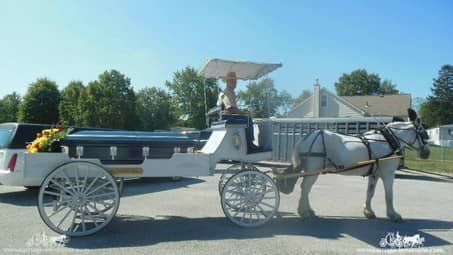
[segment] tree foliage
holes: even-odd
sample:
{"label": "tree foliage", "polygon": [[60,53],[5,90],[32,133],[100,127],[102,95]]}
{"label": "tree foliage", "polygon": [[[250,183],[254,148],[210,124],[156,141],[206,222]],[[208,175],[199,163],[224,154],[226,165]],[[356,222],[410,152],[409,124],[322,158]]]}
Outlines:
{"label": "tree foliage", "polygon": [[109,70],[99,75],[98,80],[90,82],[87,87],[86,108],[83,117],[83,122],[87,125],[94,127],[126,129],[136,129],[137,119],[135,112],[135,94],[131,85],[130,79],[116,70]]}
{"label": "tree foliage", "polygon": [[398,91],[400,90],[396,89],[396,84],[393,84],[391,80],[387,80],[387,79],[383,81],[382,82],[380,85],[378,94],[386,95],[397,94],[400,92]]}
{"label": "tree foliage", "polygon": [[70,125],[81,126],[84,124],[83,119],[86,109],[86,89],[81,81],[71,81],[65,89],[61,93],[61,98],[59,106],[59,110],[60,118],[61,122],[66,125]]}
{"label": "tree foliage", "polygon": [[396,94],[400,92],[396,89],[396,85],[389,80],[384,80],[381,84],[381,79],[378,74],[373,73],[369,73],[364,69],[360,69],[353,71],[349,74],[343,74],[335,84],[337,95],[342,96],[370,95],[385,94]]}
{"label": "tree foliage", "polygon": [[137,115],[139,120],[139,124],[138,129],[143,130],[168,129],[175,121],[174,114],[172,107],[171,96],[164,90],[154,87],[151,87],[142,89],[137,93],[136,102],[136,107]]}
{"label": "tree foliage", "polygon": [[292,106],[293,107],[294,107],[301,103],[306,99],[310,97],[312,94],[312,92],[310,90],[304,89],[299,96],[295,99],[294,100]]}
{"label": "tree foliage", "polygon": [[453,65],[443,65],[439,71],[437,79],[433,79],[432,95],[428,97],[426,101],[421,106],[420,112],[423,119],[425,123],[429,126],[434,126],[448,124],[453,124],[453,111],[450,109],[453,109]]}
{"label": "tree foliage", "polygon": [[426,98],[420,97],[416,97],[412,99],[412,109],[416,110],[415,111],[420,113],[421,106],[426,102]]}
{"label": "tree foliage", "polygon": [[191,67],[187,67],[184,69],[174,73],[172,81],[166,81],[165,84],[170,91],[170,93],[174,101],[176,108],[175,116],[179,119],[182,125],[199,129],[206,128],[205,93],[205,86],[206,88],[206,101],[208,109],[216,105],[218,90],[217,80],[213,79],[208,79],[204,80],[204,78],[198,75],[197,71]]}
{"label": "tree foliage", "polygon": [[29,85],[28,90],[19,106],[18,117],[19,122],[41,123],[48,124],[54,124],[59,121],[58,108],[60,97],[59,91],[55,82],[50,80],[46,78],[41,78]]}
{"label": "tree foliage", "polygon": [[11,93],[13,94],[9,94],[3,97],[4,98],[0,100],[0,123],[7,122],[16,122],[17,120],[17,115],[19,107],[21,100],[20,96],[15,92]]}
{"label": "tree foliage", "polygon": [[248,84],[245,90],[238,93],[238,100],[245,106],[245,110],[253,117],[258,118],[265,118],[269,117],[274,116],[278,113],[280,107],[289,108],[292,102],[290,94],[287,92],[281,92],[280,94],[274,86],[274,81],[269,78],[265,78],[258,82],[253,81]]}

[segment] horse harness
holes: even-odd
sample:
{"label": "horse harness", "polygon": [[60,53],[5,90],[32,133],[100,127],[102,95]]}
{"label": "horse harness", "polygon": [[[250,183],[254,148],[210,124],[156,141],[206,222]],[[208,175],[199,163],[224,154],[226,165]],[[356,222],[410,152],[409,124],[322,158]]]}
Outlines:
{"label": "horse harness", "polygon": [[[396,155],[400,156],[402,155],[400,142],[395,138],[395,135],[392,130],[384,126],[374,131],[381,134],[385,140],[381,140],[373,139],[368,138],[363,135],[347,135],[349,136],[359,138],[366,148],[368,153],[369,160],[373,161],[365,165],[370,165],[368,171],[363,177],[370,176],[370,175],[375,176],[376,171],[379,166],[379,161],[384,158],[391,157],[389,156]],[[323,167],[326,168],[327,162],[329,163],[339,172],[347,171],[359,168],[364,167],[364,165],[360,165],[351,167],[346,167],[343,165],[338,165],[333,162],[327,155],[324,134],[324,130],[319,130],[309,147],[308,152],[302,153],[299,155],[302,157],[319,157],[324,158]],[[376,157],[372,151],[370,145],[370,141],[387,142],[391,148],[391,152],[384,156],[380,157]],[[323,152],[313,152],[312,150],[315,143],[319,137],[321,137]],[[308,138],[312,132],[305,136],[304,140]]]}

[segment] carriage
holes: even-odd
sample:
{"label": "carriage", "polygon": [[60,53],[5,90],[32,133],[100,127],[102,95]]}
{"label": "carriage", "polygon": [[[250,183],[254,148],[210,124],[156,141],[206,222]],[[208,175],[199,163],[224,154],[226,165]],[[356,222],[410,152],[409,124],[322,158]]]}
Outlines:
{"label": "carriage", "polygon": [[[269,221],[277,212],[279,205],[279,191],[273,179],[267,174],[255,167],[253,163],[272,159],[271,136],[260,136],[261,149],[253,152],[247,151],[246,135],[245,130],[247,123],[239,120],[214,121],[209,128],[212,132],[208,140],[204,143],[187,135],[174,133],[101,130],[80,130],[72,133],[62,140],[62,152],[24,153],[14,160],[15,167],[22,169],[22,177],[39,186],[38,209],[40,216],[49,228],[58,233],[70,236],[83,236],[92,234],[104,228],[115,216],[119,207],[123,178],[158,177],[180,176],[185,177],[211,176],[215,174],[216,164],[225,160],[238,162],[220,177],[219,192],[221,199],[221,206],[227,218],[237,225],[244,227],[252,227],[259,226]],[[211,59],[203,66],[199,73],[206,78],[220,78],[230,71],[235,71],[239,80],[257,79],[278,68],[282,64],[265,64]],[[10,170],[2,170],[0,181],[8,180],[8,174],[12,174]],[[212,115],[221,114],[221,110],[217,108],[208,112]]]}
{"label": "carriage", "polygon": [[[276,215],[280,201],[280,192],[291,193],[297,178],[303,177],[302,198],[308,199],[308,193],[318,174],[333,173],[363,174],[369,178],[365,216],[369,218],[375,217],[370,205],[378,175],[382,178],[386,192],[387,214],[392,220],[402,220],[393,208],[392,191],[394,173],[402,157],[400,153],[403,146],[417,150],[422,159],[429,157],[428,135],[414,110],[408,109],[409,122],[401,121],[387,124],[380,129],[358,137],[326,133],[335,139],[337,147],[326,147],[325,131],[319,130],[305,136],[294,148],[292,165],[280,171],[275,168],[270,172],[264,172],[256,167],[260,162],[272,159],[272,134],[264,125],[255,132],[259,149],[249,150],[246,134],[247,120],[229,118],[212,122],[209,129],[210,135],[207,141],[200,136],[171,132],[145,132],[93,129],[78,129],[61,140],[61,152],[37,153],[19,153],[16,147],[4,151],[3,141],[11,135],[0,131],[0,183],[7,185],[23,185],[40,186],[38,201],[38,211],[43,221],[55,232],[70,236],[83,236],[92,234],[104,228],[114,218],[119,207],[124,178],[157,177],[189,177],[212,176],[217,172],[216,166],[219,162],[228,161],[236,163],[221,172],[218,189],[224,214],[230,221],[242,227],[255,227],[265,224]],[[282,65],[210,59],[199,72],[204,78],[221,78],[233,70],[240,80],[258,79]],[[208,116],[222,117],[222,106],[206,111]],[[299,214],[303,217],[314,214],[310,207],[299,206]],[[303,157],[313,163],[302,170],[299,157]],[[10,143],[23,145],[23,138],[17,135]],[[326,167],[327,160],[334,167]],[[374,154],[379,151],[382,155]]]}

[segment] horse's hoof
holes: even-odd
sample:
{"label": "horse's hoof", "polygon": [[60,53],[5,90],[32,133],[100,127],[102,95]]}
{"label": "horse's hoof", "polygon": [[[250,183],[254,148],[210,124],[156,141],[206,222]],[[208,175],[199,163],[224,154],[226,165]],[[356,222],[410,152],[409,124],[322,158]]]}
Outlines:
{"label": "horse's hoof", "polygon": [[371,210],[367,208],[364,208],[363,212],[366,218],[371,219],[375,219],[376,217],[375,213]]}
{"label": "horse's hoof", "polygon": [[298,212],[302,220],[307,219],[313,218],[317,218],[317,217],[314,211],[312,210],[308,210],[306,211],[301,212],[301,211]]}
{"label": "horse's hoof", "polygon": [[400,223],[404,221],[403,220],[401,216],[402,215],[400,215],[396,213],[393,215],[387,216],[391,219],[390,220],[396,223]]}

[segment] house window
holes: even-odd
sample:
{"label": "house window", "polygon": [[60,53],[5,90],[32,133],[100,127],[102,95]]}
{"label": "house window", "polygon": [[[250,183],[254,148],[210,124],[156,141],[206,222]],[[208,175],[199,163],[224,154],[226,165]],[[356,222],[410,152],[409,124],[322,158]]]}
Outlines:
{"label": "house window", "polygon": [[327,107],[327,95],[321,95],[321,107]]}

